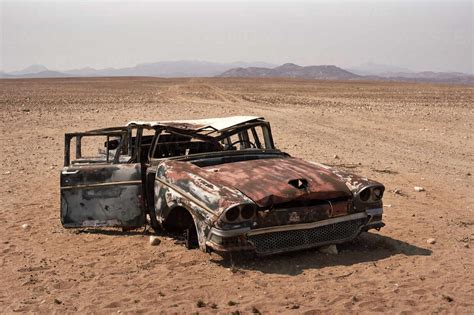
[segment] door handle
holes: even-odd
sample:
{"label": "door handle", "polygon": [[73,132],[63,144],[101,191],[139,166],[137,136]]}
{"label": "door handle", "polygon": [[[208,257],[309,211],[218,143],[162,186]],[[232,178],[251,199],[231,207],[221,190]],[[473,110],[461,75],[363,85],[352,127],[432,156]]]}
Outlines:
{"label": "door handle", "polygon": [[71,171],[62,171],[62,174],[65,175],[71,175],[76,174],[80,171],[78,170],[75,170]]}

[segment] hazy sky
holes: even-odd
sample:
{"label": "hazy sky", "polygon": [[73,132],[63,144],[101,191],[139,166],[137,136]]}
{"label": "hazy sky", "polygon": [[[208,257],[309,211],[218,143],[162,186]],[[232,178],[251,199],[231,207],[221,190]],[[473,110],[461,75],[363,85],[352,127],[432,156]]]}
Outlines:
{"label": "hazy sky", "polygon": [[186,59],[222,62],[243,61],[265,61],[278,64],[292,62],[303,65],[335,64],[341,66],[350,66],[368,62],[400,66],[420,70],[473,72],[473,19],[474,14],[473,1],[254,1],[49,1],[34,1],[0,0],[0,46],[0,69],[7,71],[18,70],[34,63],[42,64],[55,71],[89,66],[97,68],[133,66],[138,63]]}

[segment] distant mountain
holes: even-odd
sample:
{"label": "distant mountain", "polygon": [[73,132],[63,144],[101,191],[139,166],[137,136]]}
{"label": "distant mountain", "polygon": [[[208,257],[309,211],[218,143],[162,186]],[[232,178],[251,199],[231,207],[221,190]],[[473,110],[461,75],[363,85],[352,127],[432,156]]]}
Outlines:
{"label": "distant mountain", "polygon": [[[442,83],[465,84],[474,84],[474,76],[467,74],[455,72],[414,72],[407,70],[410,72],[391,72],[381,73],[377,75],[366,75],[356,74],[333,65],[313,66],[300,66],[290,63],[288,63],[274,68],[254,67],[245,68],[241,67],[228,70],[217,76],[220,77],[275,77],[295,78],[308,79],[331,80],[363,80],[386,81],[409,82],[423,82]],[[379,67],[379,70],[389,70],[389,67]],[[393,66],[390,70],[396,70]]]}
{"label": "distant mountain", "polygon": [[333,65],[309,66],[301,66],[291,63],[287,63],[280,66],[273,68],[254,67],[244,68],[241,67],[228,70],[218,76],[221,77],[280,77],[293,78],[310,79],[333,80],[345,80],[360,79],[360,76]]}
{"label": "distant mountain", "polygon": [[240,62],[227,64],[202,61],[193,61],[184,60],[180,61],[167,61],[152,63],[143,63],[133,67],[117,69],[109,69],[97,70],[94,75],[99,76],[142,76],[165,77],[212,77],[217,75],[234,67],[240,66],[251,67],[255,66],[268,65],[268,64],[260,62],[251,63]]}
{"label": "distant mountain", "polygon": [[0,78],[6,79],[19,78],[46,78],[69,77],[101,77],[134,76],[164,77],[168,78],[177,77],[272,77],[329,80],[365,80],[388,81],[425,82],[463,84],[474,84],[474,76],[457,72],[414,72],[408,69],[392,66],[369,63],[364,64],[352,71],[349,71],[333,65],[301,66],[292,63],[288,63],[278,66],[263,62],[248,62],[218,63],[202,61],[181,60],[139,64],[133,67],[115,69],[115,68],[96,69],[89,67],[64,71],[57,71],[49,70],[45,66],[36,64],[19,71],[9,72],[0,72]]}
{"label": "distant mountain", "polygon": [[386,74],[395,73],[413,73],[413,71],[409,69],[401,67],[391,65],[379,64],[371,62],[367,62],[358,66],[347,68],[347,70],[353,73],[363,76],[371,75],[374,76],[383,76],[383,78]]}
{"label": "distant mountain", "polygon": [[88,67],[63,71],[52,71],[41,65],[32,65],[20,71],[16,71],[8,73],[0,73],[0,78],[27,78],[50,77],[93,77],[116,76],[140,76],[163,77],[213,77],[232,68],[239,67],[274,67],[275,65],[263,62],[245,62],[223,63],[218,63],[203,61],[197,61],[184,60],[180,61],[167,61],[152,63],[147,63],[139,64],[133,67],[96,69]]}
{"label": "distant mountain", "polygon": [[32,73],[28,73],[20,75],[14,75],[10,73],[8,73],[0,72],[0,78],[6,79],[23,78],[48,78],[69,77],[73,77],[73,75],[68,74],[60,72],[48,70],[39,72]]}
{"label": "distant mountain", "polygon": [[15,76],[9,74],[4,72],[0,72],[0,78],[14,78]]}
{"label": "distant mountain", "polygon": [[16,77],[27,78],[52,78],[67,77],[71,77],[71,75],[64,73],[56,71],[47,70],[45,71],[41,71],[41,72],[25,74],[20,76],[16,76]]}
{"label": "distant mountain", "polygon": [[33,64],[24,69],[7,73],[4,72],[0,72],[0,78],[44,78],[65,77],[70,77],[71,75],[61,72],[49,70],[49,69],[42,65],[37,64]]}
{"label": "distant mountain", "polygon": [[372,63],[373,62],[369,62],[356,67],[350,67],[348,70],[356,74],[363,76],[367,79],[375,80],[394,81],[419,82],[448,83],[470,84],[474,83],[474,76],[469,74],[457,72],[436,72],[430,71],[416,72],[409,69],[396,66]]}
{"label": "distant mountain", "polygon": [[[382,75],[374,77],[377,79],[388,81],[395,81],[418,82],[446,83],[461,84],[474,84],[474,75],[467,74],[458,72],[441,72],[423,71],[425,72],[395,73],[386,73]],[[367,78],[372,79],[369,75]]]}
{"label": "distant mountain", "polygon": [[90,67],[84,67],[86,68],[76,69],[64,71],[64,73],[75,76],[95,76],[98,70],[95,69]]}
{"label": "distant mountain", "polygon": [[33,74],[43,72],[48,70],[45,66],[37,64],[34,64],[24,69],[19,71],[15,71],[8,73],[9,75],[18,76],[24,75],[27,74]]}

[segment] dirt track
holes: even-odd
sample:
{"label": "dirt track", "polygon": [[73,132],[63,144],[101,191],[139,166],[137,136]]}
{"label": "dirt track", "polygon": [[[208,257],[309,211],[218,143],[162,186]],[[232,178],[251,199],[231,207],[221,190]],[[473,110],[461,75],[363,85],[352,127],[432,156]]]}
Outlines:
{"label": "dirt track", "polygon": [[[62,79],[0,80],[1,157],[0,218],[1,261],[0,313],[23,311],[44,313],[83,312],[100,312],[229,313],[235,311],[250,313],[254,307],[263,313],[289,312],[304,313],[333,311],[382,312],[447,312],[474,313],[474,202],[473,191],[474,139],[474,87],[362,82],[326,82],[287,80],[225,79],[182,79],[116,78],[112,79]],[[255,260],[239,257],[229,261],[196,250],[188,251],[177,239],[162,237],[160,246],[151,247],[141,230],[126,233],[116,230],[64,230],[59,221],[59,176],[63,155],[63,133],[124,124],[130,120],[189,119],[230,115],[262,115],[271,122],[277,146],[295,156],[346,168],[384,183],[387,189],[384,199],[386,227],[377,233],[366,233],[351,243],[341,246],[338,256],[323,254],[314,250]],[[423,186],[427,192],[415,192],[413,186]],[[436,244],[427,244],[427,238],[436,238]],[[199,309],[198,300],[207,304]],[[24,223],[31,225],[26,229],[21,228]]]}

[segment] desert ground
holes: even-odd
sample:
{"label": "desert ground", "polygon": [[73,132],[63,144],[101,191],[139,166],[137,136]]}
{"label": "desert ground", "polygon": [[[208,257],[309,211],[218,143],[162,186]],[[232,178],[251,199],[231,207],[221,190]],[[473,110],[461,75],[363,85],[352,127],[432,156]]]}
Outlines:
{"label": "desert ground", "polygon": [[[40,79],[0,80],[0,141],[1,147],[0,228],[0,313],[28,312],[41,313],[220,313],[300,313],[305,314],[357,312],[412,313],[474,313],[474,196],[473,192],[474,152],[474,86],[468,86],[397,83],[313,81],[276,79],[220,79],[82,78],[78,79]],[[59,175],[62,168],[64,133],[126,124],[130,120],[164,120],[249,115],[263,116],[271,122],[276,145],[294,156],[343,168],[385,183],[384,209],[386,226],[379,232],[364,233],[352,242],[338,246],[339,253],[335,255],[312,250],[257,259],[243,256],[224,259],[218,255],[185,248],[181,239],[161,235],[159,246],[149,246],[149,233],[143,229],[126,232],[116,229],[63,229],[59,219]],[[422,186],[426,191],[416,192],[414,186]],[[436,239],[432,245],[426,241],[431,238]]]}

